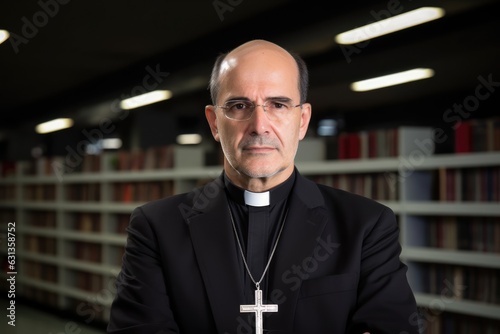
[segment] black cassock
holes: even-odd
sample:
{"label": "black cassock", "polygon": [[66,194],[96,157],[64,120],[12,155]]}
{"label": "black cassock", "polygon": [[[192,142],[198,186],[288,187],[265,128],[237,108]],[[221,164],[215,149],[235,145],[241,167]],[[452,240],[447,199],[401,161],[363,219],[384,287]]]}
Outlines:
{"label": "black cassock", "polygon": [[[261,278],[271,255],[272,250],[278,240],[278,236],[283,224],[286,224],[287,206],[287,200],[294,184],[295,178],[295,172],[285,182],[265,193],[250,193],[234,185],[225,175],[224,179],[231,212],[246,261],[255,282],[258,282]],[[245,299],[245,303],[254,303],[255,286],[246,269],[242,257],[238,256],[242,273]],[[264,301],[268,300],[269,293],[267,287],[267,275],[265,275],[260,284],[263,294]],[[242,253],[237,249],[238,254]]]}

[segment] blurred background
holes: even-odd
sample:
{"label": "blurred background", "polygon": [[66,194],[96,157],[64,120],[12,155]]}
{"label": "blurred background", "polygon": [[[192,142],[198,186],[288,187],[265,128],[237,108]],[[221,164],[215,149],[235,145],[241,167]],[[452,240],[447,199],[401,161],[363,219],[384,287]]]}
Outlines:
{"label": "blurred background", "polygon": [[[314,119],[310,135],[317,135],[317,124],[324,118],[339,120],[342,128],[359,128],[381,124],[424,123],[438,125],[446,111],[473,93],[480,76],[496,81],[499,68],[498,1],[485,0],[471,1],[355,1],[326,8],[324,3],[280,0],[270,1],[167,1],[129,2],[107,1],[103,3],[47,0],[10,3],[2,9],[0,26],[13,34],[0,48],[2,79],[0,83],[0,159],[30,158],[32,147],[38,146],[47,154],[65,154],[64,147],[83,139],[82,130],[97,127],[104,120],[112,120],[115,130],[107,135],[121,138],[125,147],[133,146],[131,137],[139,136],[137,145],[144,147],[174,142],[180,133],[199,133],[205,138],[208,132],[204,117],[204,106],[210,102],[207,86],[211,68],[216,56],[250,39],[261,38],[278,43],[304,57],[309,66],[311,74],[309,102],[313,103]],[[336,43],[335,36],[339,33],[424,6],[437,6],[446,10],[444,17],[427,23],[355,44],[343,45]],[[432,79],[361,93],[352,91],[349,86],[352,82],[416,68],[433,68]],[[117,105],[117,101],[151,90],[171,90],[171,99],[123,114]],[[73,119],[75,125],[70,129],[47,135],[39,135],[33,130],[37,124],[61,117]],[[493,94],[474,109],[473,118],[498,112],[498,94]],[[360,34],[370,34],[369,28]]]}
{"label": "blurred background", "polygon": [[[416,274],[412,284],[422,294],[419,300],[423,333],[459,332],[449,328],[465,328],[461,321],[498,333],[500,295],[499,268],[500,227],[498,206],[500,78],[499,2],[493,0],[401,1],[354,1],[339,3],[288,0],[126,1],[102,1],[39,0],[4,3],[0,11],[0,35],[7,38],[0,46],[0,222],[6,246],[8,222],[18,222],[17,255],[31,278],[24,280],[18,275],[18,326],[36,325],[29,333],[68,332],[73,320],[84,333],[103,330],[112,293],[107,284],[116,276],[125,238],[124,229],[131,209],[146,197],[121,199],[113,197],[131,191],[106,171],[118,169],[134,170],[134,159],[148,159],[125,154],[164,148],[158,155],[171,155],[186,165],[210,166],[194,175],[156,174],[129,177],[132,183],[162,183],[164,179],[173,179],[157,191],[160,196],[191,189],[219,169],[220,153],[212,138],[204,116],[204,106],[211,103],[207,86],[215,56],[251,39],[267,39],[301,55],[310,68],[310,88],[308,100],[313,106],[313,117],[307,138],[325,164],[306,166],[305,174],[338,187],[332,177],[358,170],[364,179],[362,188],[372,188],[365,196],[376,197],[374,188],[383,187],[368,175],[401,172],[401,150],[384,156],[344,145],[342,134],[364,134],[380,130],[418,127],[426,131],[422,140],[432,138],[434,153],[443,160],[426,159],[418,178],[398,186],[397,195],[375,199],[392,202],[400,220],[406,259]],[[395,24],[382,21],[423,7],[438,9],[437,16],[430,21],[377,37],[377,33]],[[423,77],[404,84],[356,92],[353,82],[423,68]],[[89,171],[80,165],[98,164],[93,177],[72,175],[63,182],[53,169],[55,160],[68,167],[68,160],[85,156],[85,163],[77,163],[79,173]],[[442,292],[449,282],[457,286],[469,285],[467,303],[444,303]],[[475,184],[486,183],[485,190],[455,189],[453,198],[445,197],[451,186],[443,185],[448,170],[461,171],[447,178]],[[62,118],[70,127],[46,133],[38,125]],[[457,232],[463,242],[444,247],[438,236]],[[403,201],[416,199],[434,202],[427,206],[408,210]],[[340,34],[359,27],[353,35],[367,40],[341,41]],[[157,102],[138,106],[150,91],[159,95]],[[362,167],[351,159],[393,157],[382,162],[368,160]],[[421,196],[417,186],[429,181],[428,194]],[[107,196],[127,205],[108,206]],[[157,169],[172,167],[173,162],[155,163]],[[467,238],[477,234],[478,242],[467,246]],[[3,275],[1,280],[7,296],[10,286]],[[439,129],[441,141],[431,136],[432,129]],[[490,287],[473,294],[470,286]],[[449,248],[442,253],[424,253],[437,248]],[[4,319],[0,327],[15,333]],[[347,160],[354,165],[336,165],[337,160]],[[178,178],[189,178],[189,183],[179,185]],[[401,131],[397,136],[415,141]],[[96,233],[100,242],[89,244]],[[305,160],[316,159],[303,152]],[[353,175],[344,184],[356,182]],[[67,260],[60,254],[75,254]],[[453,201],[456,206],[439,205]],[[113,263],[113,272],[104,264]],[[470,229],[459,230],[462,223]],[[457,221],[442,222],[447,217]],[[479,193],[466,198],[474,190]]]}

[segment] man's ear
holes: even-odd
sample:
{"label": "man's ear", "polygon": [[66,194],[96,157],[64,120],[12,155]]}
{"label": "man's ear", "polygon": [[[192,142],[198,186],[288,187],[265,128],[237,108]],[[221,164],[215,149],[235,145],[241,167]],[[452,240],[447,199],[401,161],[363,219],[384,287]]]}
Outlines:
{"label": "man's ear", "polygon": [[301,108],[300,122],[299,127],[299,140],[302,140],[305,136],[307,132],[311,117],[312,111],[312,107],[310,103],[304,103]]}
{"label": "man's ear", "polygon": [[216,108],[212,105],[207,105],[205,108],[205,115],[207,120],[213,136],[216,141],[219,142],[219,137],[217,125],[217,116],[215,112]]}

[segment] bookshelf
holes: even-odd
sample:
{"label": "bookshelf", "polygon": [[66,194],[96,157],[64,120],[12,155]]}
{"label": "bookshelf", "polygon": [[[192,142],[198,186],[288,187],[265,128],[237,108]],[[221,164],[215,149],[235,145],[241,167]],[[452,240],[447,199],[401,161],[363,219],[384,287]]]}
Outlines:
{"label": "bookshelf", "polygon": [[[464,317],[470,317],[468,324],[476,323],[493,327],[500,325],[500,180],[500,151],[477,151],[434,155],[429,138],[433,138],[432,128],[402,127],[391,131],[390,150],[382,156],[370,154],[368,149],[360,149],[357,157],[310,161],[311,151],[307,142],[298,153],[296,165],[302,174],[316,181],[371,197],[391,207],[397,216],[401,233],[402,259],[409,267],[408,278],[413,289],[421,312],[420,319],[424,333],[440,332],[445,326],[458,326]],[[18,287],[20,295],[61,309],[71,310],[88,322],[97,319],[106,322],[115,291],[114,280],[120,269],[129,215],[134,208],[152,199],[190,190],[220,175],[221,166],[203,166],[203,148],[168,148],[153,153],[164,162],[153,159],[146,163],[148,154],[107,153],[84,164],[79,171],[57,176],[48,167],[50,162],[19,162],[13,167],[9,165],[0,182],[0,216],[2,222],[18,221],[17,260],[19,264]],[[321,157],[323,146],[315,138],[316,156]],[[370,135],[363,139],[350,142],[368,146]],[[483,181],[471,188],[466,184]],[[130,162],[135,159],[141,161],[135,165]]]}

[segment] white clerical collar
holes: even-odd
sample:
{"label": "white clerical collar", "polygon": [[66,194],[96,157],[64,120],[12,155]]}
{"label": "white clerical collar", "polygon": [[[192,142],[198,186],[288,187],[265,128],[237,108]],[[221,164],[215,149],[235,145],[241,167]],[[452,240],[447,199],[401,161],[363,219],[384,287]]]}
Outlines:
{"label": "white clerical collar", "polygon": [[244,196],[245,204],[252,206],[258,207],[269,206],[270,204],[270,193],[269,191],[256,193],[257,192],[252,192],[245,190],[244,192]]}

